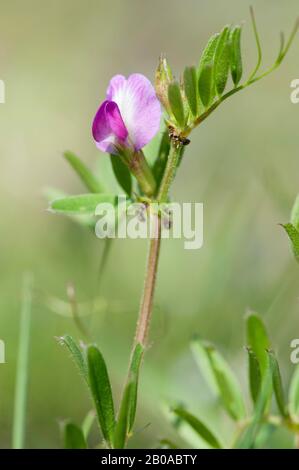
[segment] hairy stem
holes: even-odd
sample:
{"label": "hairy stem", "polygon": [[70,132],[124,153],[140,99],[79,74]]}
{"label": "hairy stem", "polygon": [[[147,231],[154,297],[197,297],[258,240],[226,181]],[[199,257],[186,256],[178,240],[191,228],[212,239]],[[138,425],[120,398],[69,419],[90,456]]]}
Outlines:
{"label": "hairy stem", "polygon": [[181,152],[182,147],[179,145],[177,146],[172,143],[171,144],[170,150],[165,170],[161,184],[159,190],[157,198],[158,202],[166,202],[168,197],[169,190],[175,176],[176,171],[178,163],[180,158]]}
{"label": "hairy stem", "polygon": [[153,302],[156,280],[159,256],[161,241],[161,220],[158,214],[153,216],[154,232],[150,241],[144,288],[141,302],[139,315],[135,337],[135,344],[139,343],[144,346],[146,345],[147,336],[151,317]]}
{"label": "hairy stem", "polygon": [[[159,256],[161,240],[161,220],[159,214],[155,214],[152,219],[154,227],[151,236],[147,266],[143,294],[139,314],[135,337],[135,344],[139,343],[145,346],[151,317],[156,280]],[[172,182],[174,178],[181,152],[181,146],[177,146],[171,143],[171,145],[166,167],[158,193],[157,199],[158,203],[167,201],[169,190]]]}

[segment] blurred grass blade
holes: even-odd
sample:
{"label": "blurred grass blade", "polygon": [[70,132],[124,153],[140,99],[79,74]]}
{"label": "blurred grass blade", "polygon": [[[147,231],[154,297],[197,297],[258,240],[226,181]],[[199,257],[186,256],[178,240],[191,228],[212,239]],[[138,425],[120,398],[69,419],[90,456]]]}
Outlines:
{"label": "blurred grass blade", "polygon": [[111,153],[110,157],[112,168],[116,179],[121,187],[130,198],[132,194],[132,177],[130,172],[128,168],[118,155],[112,155]]}
{"label": "blurred grass blade", "polygon": [[130,406],[132,383],[133,382],[129,381],[126,386],[124,392],[115,429],[114,436],[114,443],[113,447],[117,449],[124,449],[128,435],[129,422]]}
{"label": "blurred grass blade", "polygon": [[207,107],[211,104],[215,96],[214,88],[215,89],[213,74],[213,67],[212,63],[208,63],[203,66],[200,73],[198,81],[198,90],[201,101],[204,106]]}
{"label": "blurred grass blade", "polygon": [[96,346],[89,346],[87,350],[87,354],[88,372],[89,382],[97,413],[100,426],[105,440],[111,447],[113,444],[113,437],[115,424],[114,407],[110,382],[106,365],[103,357],[99,350]]}
{"label": "blurred grass blade", "polygon": [[82,431],[78,426],[72,423],[67,423],[64,427],[64,445],[65,449],[87,449],[87,445]]}
{"label": "blurred grass blade", "polygon": [[270,343],[265,326],[261,318],[258,314],[251,312],[253,313],[248,314],[246,318],[247,342],[248,347],[251,348],[256,357],[258,361],[260,366],[261,376],[263,377],[267,368],[268,360],[267,350],[270,349]]}
{"label": "blurred grass blade", "polygon": [[161,182],[164,174],[164,172],[167,162],[170,149],[170,141],[168,133],[168,129],[166,129],[163,133],[160,144],[158,154],[153,166],[153,173],[158,189],[159,187]]}
{"label": "blurred grass blade", "polygon": [[130,406],[129,418],[128,429],[129,433],[132,429],[135,421],[136,410],[137,406],[137,397],[138,387],[139,371],[144,351],[144,349],[141,344],[138,343],[135,348],[132,358],[129,374],[129,380],[131,383],[129,400],[130,400],[129,406]]}
{"label": "blurred grass blade", "polygon": [[82,431],[85,439],[86,441],[90,433],[91,429],[96,417],[94,410],[90,410],[85,417],[82,424]]}
{"label": "blurred grass blade", "polygon": [[65,158],[75,171],[88,190],[93,193],[100,193],[104,191],[103,187],[96,177],[94,175],[79,158],[73,153],[68,151],[63,154]]}
{"label": "blurred grass blade", "polygon": [[248,360],[249,380],[250,392],[253,403],[256,403],[257,400],[259,395],[261,383],[261,375],[259,363],[255,354],[250,348],[247,348],[248,356]]}
{"label": "blurred grass blade", "polygon": [[210,430],[196,417],[185,410],[181,408],[176,408],[172,410],[174,414],[190,426],[200,437],[209,447],[216,448],[218,449],[222,447],[218,440]]}
{"label": "blurred grass blade", "polygon": [[246,412],[244,402],[238,381],[227,363],[221,355],[215,349],[209,342],[199,340],[198,338],[192,341],[192,350],[195,358],[205,379],[213,392],[216,392],[216,395],[220,397],[224,407],[233,419],[237,420],[244,419]]}
{"label": "blurred grass blade", "polygon": [[168,98],[172,112],[178,124],[181,128],[184,128],[185,124],[185,115],[183,103],[179,84],[176,80],[169,85],[168,90]]}
{"label": "blurred grass blade", "polygon": [[235,447],[243,449],[250,449],[254,447],[255,439],[258,433],[260,426],[262,423],[263,416],[268,403],[269,397],[271,393],[272,389],[272,365],[269,360],[267,355],[267,363],[265,372],[262,381],[260,391],[255,407],[253,415],[252,421],[238,440]]}
{"label": "blurred grass blade", "polygon": [[238,85],[242,77],[243,68],[242,66],[241,43],[241,35],[242,29],[240,26],[236,26],[230,33],[231,49],[231,73],[233,82],[236,87]]}
{"label": "blurred grass blade", "polygon": [[289,399],[289,404],[288,406],[290,414],[292,418],[295,422],[299,422],[299,366],[297,366],[293,374],[290,385],[289,390],[288,401]]}
{"label": "blurred grass blade", "polygon": [[59,337],[58,340],[61,345],[66,346],[80,373],[87,383],[88,383],[88,370],[86,360],[80,348],[77,344],[75,340],[69,335],[64,335],[63,337]]}
{"label": "blurred grass blade", "polygon": [[12,449],[20,449],[24,448],[25,440],[25,429],[27,397],[28,372],[29,366],[30,329],[31,327],[32,302],[33,294],[33,277],[31,273],[24,274],[23,285],[23,290],[21,311],[20,320],[19,346],[18,353],[16,371],[15,393],[12,432]]}
{"label": "blurred grass blade", "polygon": [[51,203],[50,208],[54,212],[66,214],[94,214],[97,206],[102,203],[108,203],[116,206],[117,199],[117,195],[107,194],[84,194],[80,195],[70,196],[63,198],[55,200]]}
{"label": "blurred grass blade", "polygon": [[296,230],[299,230],[299,193],[296,198],[295,202],[292,208],[290,221],[293,226],[294,226]]}
{"label": "blurred grass blade", "polygon": [[212,346],[208,346],[207,350],[216,381],[218,386],[219,392],[223,405],[232,418],[236,420],[240,420],[244,419],[246,412],[241,390],[238,382],[234,374],[228,364],[223,358]]}
{"label": "blurred grass blade", "polygon": [[196,337],[191,341],[191,350],[196,363],[201,373],[207,384],[215,395],[215,396],[219,396],[219,390],[217,382],[215,375],[211,366],[209,355],[203,341]]}
{"label": "blurred grass blade", "polygon": [[297,262],[299,262],[299,231],[290,223],[286,223],[288,224],[282,224],[282,226],[285,230],[291,242],[292,250],[294,255]]}
{"label": "blurred grass blade", "polygon": [[230,67],[230,60],[231,58],[229,37],[230,33],[230,29],[227,25],[220,34],[215,52],[214,65],[214,76],[216,89],[218,96],[222,95],[225,89],[229,73]]}
{"label": "blurred grass blade", "polygon": [[194,117],[196,117],[198,113],[198,101],[197,78],[197,73],[195,67],[186,67],[184,71],[184,86],[185,94],[187,98],[190,109]]}
{"label": "blurred grass blade", "polygon": [[288,416],[286,409],[284,392],[282,382],[279,365],[276,357],[273,351],[268,351],[269,360],[271,365],[272,374],[272,378],[273,388],[278,408],[281,415],[285,418]]}

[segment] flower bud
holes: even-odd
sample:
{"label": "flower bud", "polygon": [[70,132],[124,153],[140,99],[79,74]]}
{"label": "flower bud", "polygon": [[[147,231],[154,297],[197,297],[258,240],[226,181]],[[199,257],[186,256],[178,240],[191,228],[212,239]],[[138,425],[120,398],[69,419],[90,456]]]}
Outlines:
{"label": "flower bud", "polygon": [[172,72],[167,62],[166,58],[161,55],[159,59],[159,63],[156,71],[155,78],[155,86],[156,94],[158,98],[166,110],[170,113],[171,111],[168,99],[168,88],[169,84],[173,81],[173,77]]}

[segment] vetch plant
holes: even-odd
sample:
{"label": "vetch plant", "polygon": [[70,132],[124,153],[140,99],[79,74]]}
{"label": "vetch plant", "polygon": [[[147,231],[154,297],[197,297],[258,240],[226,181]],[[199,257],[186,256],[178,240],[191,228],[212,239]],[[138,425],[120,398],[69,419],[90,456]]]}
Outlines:
{"label": "vetch plant", "polygon": [[[258,56],[257,63],[248,79],[242,82],[243,70],[241,47],[242,28],[238,26],[226,26],[210,39],[201,56],[198,66],[185,67],[181,81],[176,80],[165,57],[160,58],[155,78],[155,90],[147,78],[140,74],[133,74],[126,78],[120,74],[113,77],[108,87],[106,98],[100,106],[93,121],[92,132],[97,147],[102,151],[110,154],[111,162],[115,177],[126,196],[128,202],[142,202],[154,220],[154,229],[149,242],[149,252],[144,285],[128,373],[121,402],[116,414],[108,371],[103,356],[96,345],[78,346],[74,339],[67,335],[60,339],[72,355],[91,393],[105,445],[110,448],[124,448],[133,431],[136,412],[138,380],[140,368],[147,345],[157,273],[161,238],[161,228],[166,214],[154,210],[155,204],[170,202],[170,190],[177,170],[183,158],[184,150],[190,141],[192,131],[198,126],[227,99],[271,73],[281,64],[289,49],[298,28],[297,22],[288,40],[281,35],[280,48],[274,64],[267,70],[260,72],[262,53],[254,15],[251,9],[251,15]],[[64,155],[85,185],[89,193],[73,196],[62,195],[50,202],[51,211],[66,215],[89,227],[93,227],[95,210],[98,204],[108,202],[117,206],[118,196],[109,192],[104,184],[71,152]],[[151,166],[141,151],[159,130],[162,105],[165,127],[158,152]],[[67,446],[86,447],[87,443],[82,429],[68,423],[65,430]],[[226,397],[226,404],[232,415],[240,417],[243,409],[242,400],[234,394]],[[221,360],[211,352],[212,360],[217,363]],[[185,412],[177,410],[178,415],[187,419]],[[264,401],[258,407],[264,409]],[[230,383],[229,393],[233,390]]]}

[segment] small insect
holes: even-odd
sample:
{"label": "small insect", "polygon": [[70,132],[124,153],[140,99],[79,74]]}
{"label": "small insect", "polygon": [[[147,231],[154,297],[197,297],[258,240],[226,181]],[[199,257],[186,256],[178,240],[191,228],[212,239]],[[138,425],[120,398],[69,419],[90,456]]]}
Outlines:
{"label": "small insect", "polygon": [[178,134],[177,133],[174,127],[170,126],[168,128],[169,133],[169,137],[175,144],[179,146],[180,145],[186,146],[187,145],[191,142],[190,141],[189,139]]}

